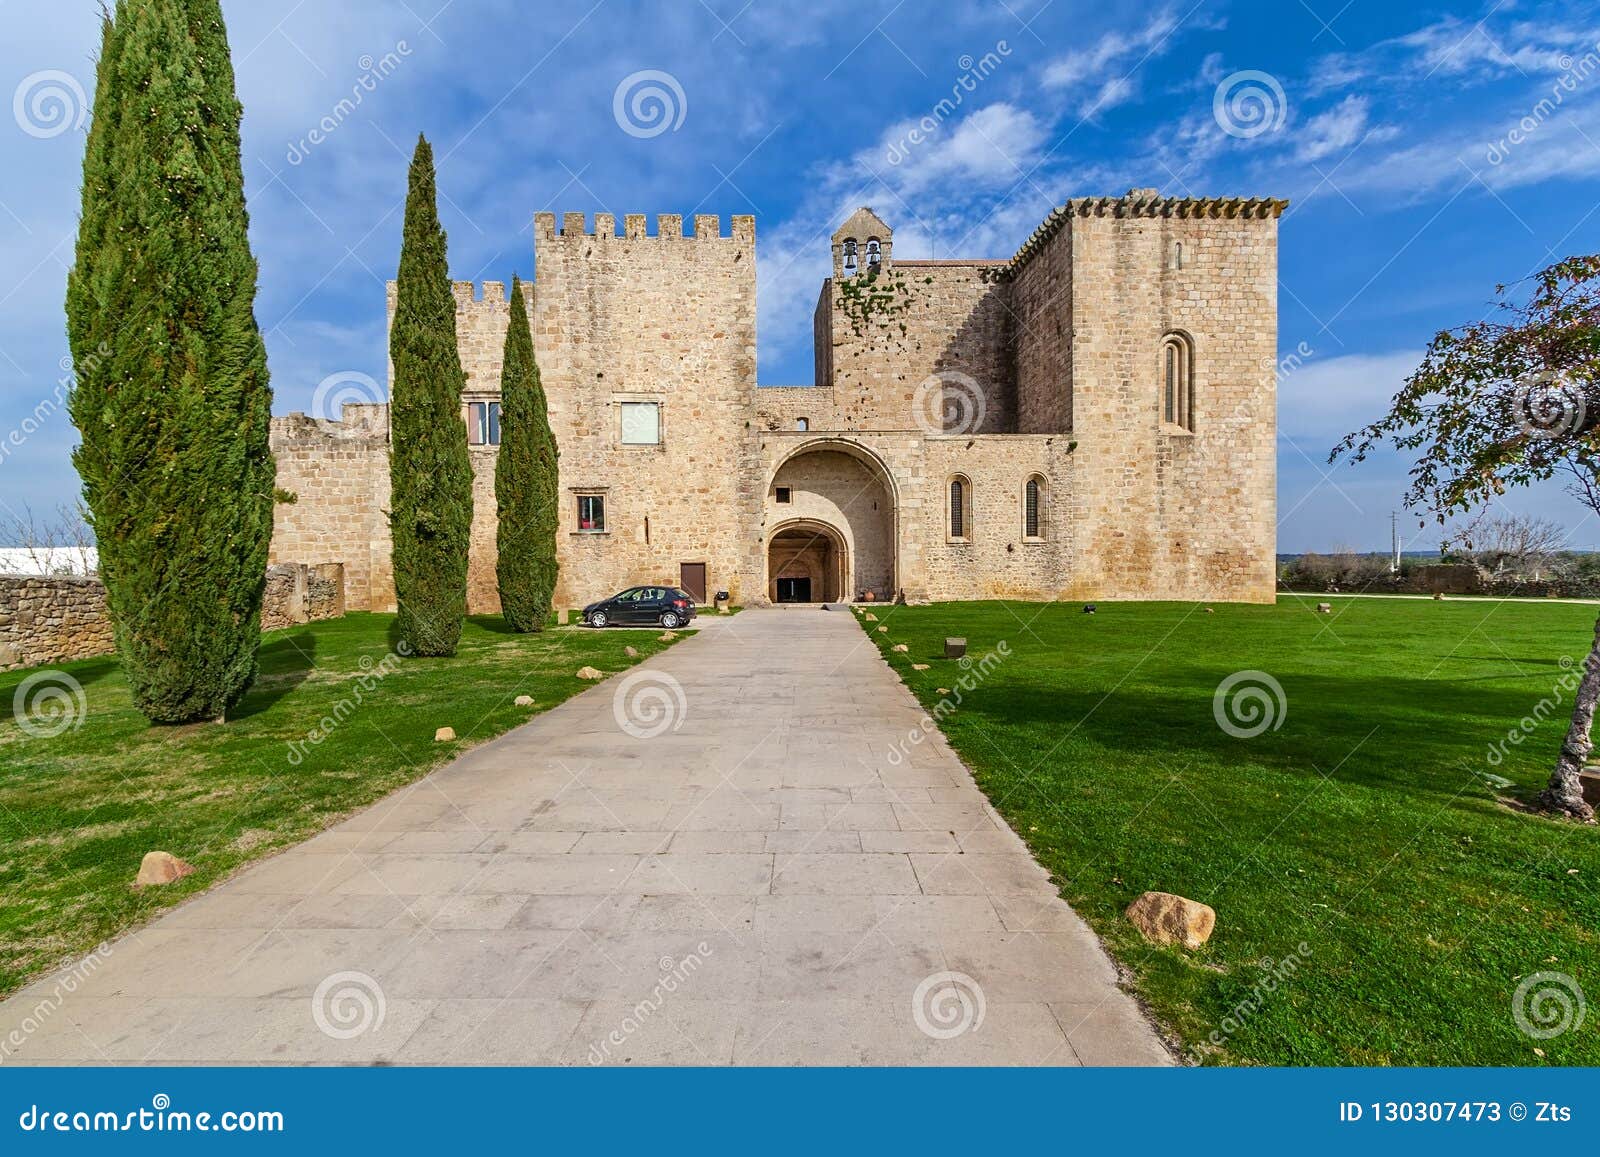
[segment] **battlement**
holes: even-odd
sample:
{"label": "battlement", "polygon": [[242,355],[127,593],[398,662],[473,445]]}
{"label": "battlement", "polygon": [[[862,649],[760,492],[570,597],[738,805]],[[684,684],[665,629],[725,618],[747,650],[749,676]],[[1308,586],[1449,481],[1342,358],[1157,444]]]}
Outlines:
{"label": "battlement", "polygon": [[388,441],[388,404],[380,403],[345,403],[341,408],[341,417],[336,420],[325,419],[297,411],[284,416],[273,416],[270,422],[269,441],[275,450],[294,445],[345,443],[355,441]]}
{"label": "battlement", "polygon": [[703,241],[728,240],[753,244],[755,237],[755,221],[752,215],[734,215],[729,218],[729,233],[722,233],[722,219],[716,214],[698,214],[693,217],[693,233],[685,234],[682,214],[660,214],[656,216],[656,228],[653,234],[648,231],[646,214],[625,214],[619,235],[616,215],[611,213],[595,213],[591,230],[586,213],[569,212],[562,215],[558,231],[556,213],[539,211],[534,218],[534,234],[536,242],[572,241],[583,238],[599,241],[676,240]]}
{"label": "battlement", "polygon": [[[452,280],[451,285],[458,312],[472,305],[504,306],[508,304],[507,284],[502,281],[486,281],[479,283],[466,280]],[[391,280],[386,283],[386,298],[389,318],[393,317],[397,296],[397,283]],[[534,288],[532,284],[524,282],[524,295],[531,297]]]}
{"label": "battlement", "polygon": [[1121,197],[1080,197],[1071,199],[1051,212],[1007,263],[1007,273],[1014,275],[1074,218],[1145,218],[1253,221],[1276,221],[1288,206],[1288,200],[1273,198],[1176,198],[1163,196],[1155,188],[1133,188]]}
{"label": "battlement", "polygon": [[507,305],[506,284],[502,281],[485,281],[480,285],[471,281],[460,280],[452,282],[452,292],[459,310],[475,303],[487,305]]}

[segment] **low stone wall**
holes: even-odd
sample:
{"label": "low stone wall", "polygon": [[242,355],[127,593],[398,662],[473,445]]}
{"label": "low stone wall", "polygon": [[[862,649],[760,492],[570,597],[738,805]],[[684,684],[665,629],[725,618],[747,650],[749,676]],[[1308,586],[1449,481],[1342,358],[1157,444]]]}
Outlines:
{"label": "low stone wall", "polygon": [[105,589],[97,578],[77,576],[20,576],[0,575],[0,670],[28,667],[106,654],[113,650],[112,629],[106,612]]}
{"label": "low stone wall", "polygon": [[1422,567],[1413,573],[1408,584],[1411,590],[1419,593],[1438,594],[1477,594],[1484,590],[1481,573],[1474,564],[1437,564]]}
{"label": "low stone wall", "polygon": [[344,569],[341,563],[303,564],[282,562],[268,567],[262,614],[262,630],[276,630],[308,622],[340,617],[345,613],[344,596]]}
{"label": "low stone wall", "polygon": [[[46,665],[107,654],[114,650],[113,632],[107,611],[104,586],[98,578],[75,576],[0,576],[0,670]],[[262,610],[262,629],[271,631],[307,622],[339,617],[345,613],[343,566],[339,562],[309,565],[292,563],[269,566]]]}

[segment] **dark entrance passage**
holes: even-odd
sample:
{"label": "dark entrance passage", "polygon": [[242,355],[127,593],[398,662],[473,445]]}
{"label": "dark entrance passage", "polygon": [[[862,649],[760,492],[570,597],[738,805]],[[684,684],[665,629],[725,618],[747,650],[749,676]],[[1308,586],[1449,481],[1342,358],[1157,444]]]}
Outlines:
{"label": "dark entrance passage", "polygon": [[768,597],[775,603],[790,603],[818,601],[837,601],[845,597],[847,565],[845,545],[838,532],[825,524],[808,520],[798,520],[777,527],[769,541],[768,558]]}

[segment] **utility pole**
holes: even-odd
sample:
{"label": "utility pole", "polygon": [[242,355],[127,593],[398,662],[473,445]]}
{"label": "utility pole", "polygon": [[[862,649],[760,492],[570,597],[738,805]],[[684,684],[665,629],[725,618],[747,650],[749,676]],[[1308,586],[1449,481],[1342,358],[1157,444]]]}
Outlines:
{"label": "utility pole", "polygon": [[1398,573],[1400,569],[1400,544],[1398,534],[1398,525],[1397,512],[1391,511],[1391,534],[1392,546],[1391,573]]}

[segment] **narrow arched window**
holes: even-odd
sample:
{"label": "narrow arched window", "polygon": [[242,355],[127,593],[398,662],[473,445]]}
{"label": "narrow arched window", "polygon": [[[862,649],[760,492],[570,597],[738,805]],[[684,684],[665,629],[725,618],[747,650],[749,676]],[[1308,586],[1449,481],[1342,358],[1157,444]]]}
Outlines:
{"label": "narrow arched window", "polygon": [[1194,428],[1194,380],[1192,347],[1186,335],[1179,333],[1169,333],[1162,339],[1160,361],[1161,387],[1161,420],[1163,424],[1192,432]]}
{"label": "narrow arched window", "polygon": [[953,541],[967,541],[970,535],[971,521],[971,482],[963,476],[956,476],[950,480],[948,488],[948,538]]}
{"label": "narrow arched window", "polygon": [[1045,524],[1045,490],[1043,480],[1040,476],[1035,475],[1027,479],[1024,489],[1023,502],[1024,538],[1036,540],[1044,538]]}
{"label": "narrow arched window", "polygon": [[803,416],[796,418],[795,429],[798,431],[809,431],[809,419]]}
{"label": "narrow arched window", "polygon": [[1172,243],[1170,267],[1174,270],[1182,270],[1184,255],[1182,242],[1176,241]]}

